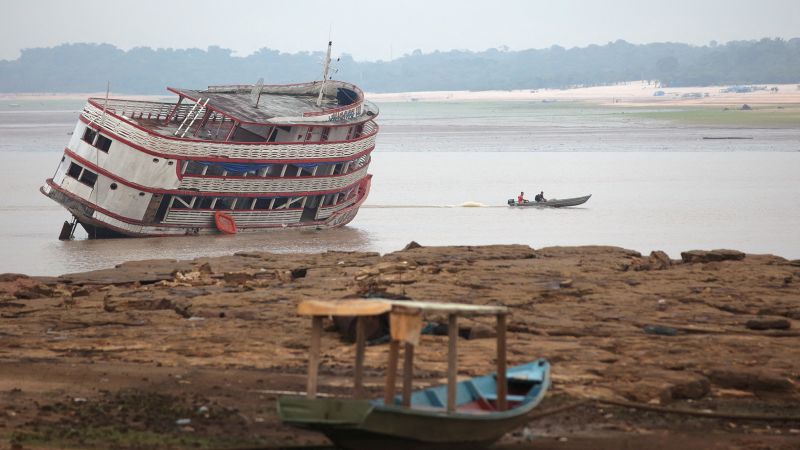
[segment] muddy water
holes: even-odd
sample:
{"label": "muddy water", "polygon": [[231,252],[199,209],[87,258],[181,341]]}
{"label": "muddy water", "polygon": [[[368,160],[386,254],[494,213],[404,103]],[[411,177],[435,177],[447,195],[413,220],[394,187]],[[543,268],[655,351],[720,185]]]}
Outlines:
{"label": "muddy water", "polygon": [[[676,258],[685,249],[729,247],[755,253],[773,253],[794,259],[800,257],[800,127],[772,129],[690,127],[626,117],[618,110],[590,107],[512,103],[424,104],[382,104],[381,133],[371,167],[374,187],[366,204],[348,228],[323,231],[281,231],[233,236],[164,238],[90,241],[80,234],[74,242],[59,242],[56,237],[67,212],[39,193],[38,188],[55,169],[82,103],[0,107],[0,150],[4,163],[0,209],[0,272],[58,274],[111,266],[124,260],[150,258],[189,258],[255,249],[282,252],[315,252],[329,250],[395,251],[413,239],[425,245],[520,243],[536,246],[594,244],[618,245],[646,252],[660,248]],[[594,195],[583,207],[558,210],[514,210],[504,204],[524,189],[530,198],[541,189],[550,198]],[[754,139],[704,141],[703,136],[742,136]]]}

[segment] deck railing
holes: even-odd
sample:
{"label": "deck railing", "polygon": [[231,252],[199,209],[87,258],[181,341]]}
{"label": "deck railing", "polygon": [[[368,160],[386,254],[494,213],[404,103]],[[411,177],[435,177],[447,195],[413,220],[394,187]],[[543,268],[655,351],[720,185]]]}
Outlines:
{"label": "deck railing", "polygon": [[[107,111],[116,115],[130,119],[143,119],[163,121],[169,117],[171,122],[181,122],[191,110],[193,105],[191,104],[181,104],[171,117],[170,115],[175,107],[175,103],[171,103],[143,101],[114,99],[110,99],[107,104]],[[102,110],[106,105],[105,100],[100,98],[92,98],[89,100]],[[227,120],[231,120],[220,114],[212,113],[208,121]]]}
{"label": "deck railing", "polygon": [[[103,103],[89,101],[84,108],[82,115],[87,121],[99,125],[109,133],[129,143],[168,158],[192,158],[196,159],[213,158],[271,160],[280,161],[292,160],[305,161],[309,160],[348,159],[371,150],[375,144],[375,138],[379,128],[372,120],[365,123],[361,134],[358,138],[347,141],[313,142],[271,142],[257,143],[223,142],[176,138],[161,135],[129,121],[128,116],[117,114],[117,109],[112,110],[110,101],[107,112],[103,118]],[[132,108],[127,114],[134,114]]]}
{"label": "deck railing", "polygon": [[365,166],[356,171],[346,175],[326,177],[278,178],[233,178],[213,177],[215,178],[185,176],[181,181],[178,189],[185,190],[197,189],[202,192],[238,193],[287,192],[311,192],[343,189],[353,184],[367,176],[368,165]]}

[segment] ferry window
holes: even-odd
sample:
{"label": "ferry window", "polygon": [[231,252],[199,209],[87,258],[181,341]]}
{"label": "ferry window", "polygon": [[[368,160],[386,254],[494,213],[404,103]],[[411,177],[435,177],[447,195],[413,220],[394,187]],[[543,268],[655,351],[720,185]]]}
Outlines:
{"label": "ferry window", "polygon": [[88,170],[84,169],[79,179],[80,182],[90,187],[94,187],[97,179],[97,174]]}
{"label": "ferry window", "polygon": [[189,196],[175,196],[174,199],[172,209],[187,209],[191,207],[193,197]]}
{"label": "ferry window", "polygon": [[233,199],[234,198],[228,197],[218,197],[213,209],[216,210],[230,210],[232,205]]}
{"label": "ferry window", "polygon": [[95,137],[97,133],[91,128],[87,127],[83,135],[82,140],[90,144],[93,144]]}
{"label": "ferry window", "polygon": [[263,210],[268,209],[270,204],[271,198],[258,198],[256,199],[255,208],[253,209],[258,209]]}
{"label": "ferry window", "polygon": [[83,168],[77,164],[71,162],[67,172],[67,175],[73,178],[78,179],[80,175]]}
{"label": "ferry window", "polygon": [[299,167],[298,174],[298,176],[304,177],[307,176],[311,176],[314,169],[313,165],[312,167]]}
{"label": "ferry window", "polygon": [[187,164],[185,171],[184,169],[184,174],[191,175],[201,175],[206,165],[200,163],[196,161],[189,161],[185,164]]}
{"label": "ferry window", "polygon": [[223,176],[225,172],[224,168],[218,165],[209,165],[205,175],[210,176]]}
{"label": "ferry window", "polygon": [[284,206],[287,204],[289,199],[287,198],[276,198],[273,208],[274,209]]}
{"label": "ferry window", "polygon": [[197,197],[193,209],[208,209],[210,208],[214,198],[212,197]]}
{"label": "ferry window", "polygon": [[109,151],[112,140],[102,135],[98,136],[96,131],[91,128],[87,127],[82,138],[82,140],[94,146],[100,150],[107,153]]}
{"label": "ferry window", "polygon": [[102,135],[100,135],[97,140],[96,145],[98,149],[107,153],[109,151],[112,141],[112,140]]}
{"label": "ferry window", "polygon": [[308,127],[305,138],[305,141],[309,141],[311,139],[313,132],[313,127]]}
{"label": "ferry window", "polygon": [[320,139],[322,141],[327,141],[330,129],[330,127],[323,127]]}
{"label": "ferry window", "polygon": [[239,210],[250,210],[253,202],[256,199],[247,197],[242,197],[244,198],[238,198],[234,209]]}

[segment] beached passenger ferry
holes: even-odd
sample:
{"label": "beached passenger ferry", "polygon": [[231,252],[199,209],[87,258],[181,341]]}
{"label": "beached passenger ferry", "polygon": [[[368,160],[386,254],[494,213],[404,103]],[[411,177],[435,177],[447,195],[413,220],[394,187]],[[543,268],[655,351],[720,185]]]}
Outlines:
{"label": "beached passenger ferry", "polygon": [[62,229],[62,238],[70,236],[78,222],[87,230],[89,238],[219,233],[221,228],[249,231],[291,227],[327,228],[341,226],[351,221],[369,193],[371,176],[367,171],[379,126],[374,122],[379,108],[364,99],[363,91],[353,84],[326,79],[331,55],[329,45],[322,81],[289,85],[239,85],[211,86],[203,90],[167,88],[179,97],[172,103],[89,98],[54,176],[40,190],[67,209],[74,217],[70,230]]}

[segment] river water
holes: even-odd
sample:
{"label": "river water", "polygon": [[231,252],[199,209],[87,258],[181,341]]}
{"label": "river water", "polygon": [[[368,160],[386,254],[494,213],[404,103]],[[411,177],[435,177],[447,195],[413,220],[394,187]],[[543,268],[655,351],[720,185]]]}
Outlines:
{"label": "river water", "polygon": [[[237,251],[316,252],[329,250],[396,251],[413,239],[423,245],[527,244],[535,248],[557,245],[616,245],[644,252],[663,250],[675,258],[688,249],[733,248],[752,253],[769,253],[800,259],[800,127],[760,128],[689,126],[641,118],[621,110],[572,104],[545,104],[526,102],[420,103],[384,103],[379,121],[382,127],[370,171],[374,174],[371,194],[354,221],[347,228],[319,231],[278,231],[230,236],[87,240],[82,233],[71,243],[56,240],[62,222],[69,217],[66,211],[37,191],[45,179],[53,174],[83,102],[39,101],[12,107],[0,104],[0,150],[5,164],[0,186],[5,195],[0,200],[0,271],[50,275],[109,267],[126,260],[156,258],[190,259],[198,256],[230,254]],[[560,209],[511,209],[504,205],[522,189],[530,198],[541,189],[549,199],[593,194],[583,207]],[[702,137],[745,137],[737,140],[707,140]]]}

